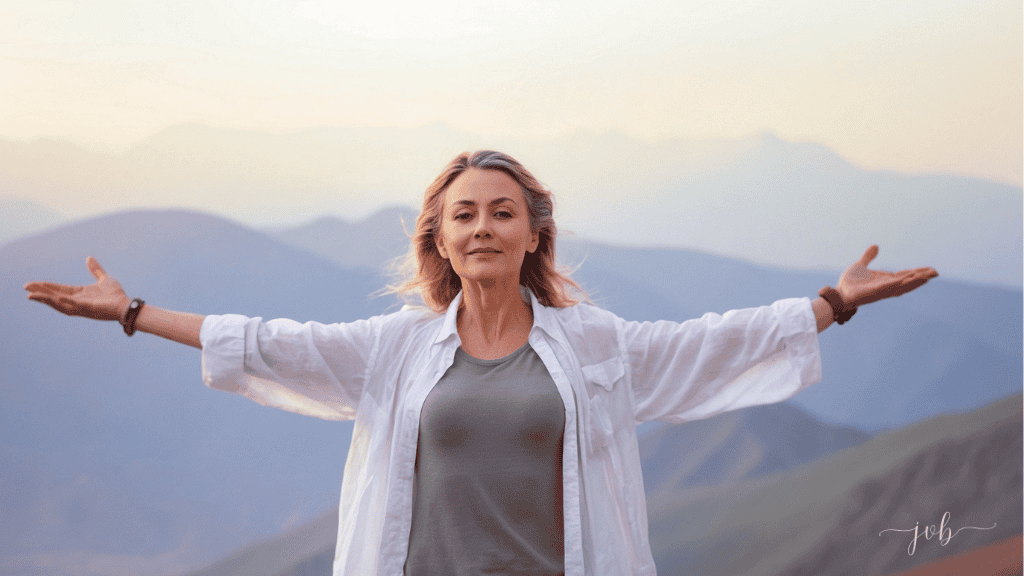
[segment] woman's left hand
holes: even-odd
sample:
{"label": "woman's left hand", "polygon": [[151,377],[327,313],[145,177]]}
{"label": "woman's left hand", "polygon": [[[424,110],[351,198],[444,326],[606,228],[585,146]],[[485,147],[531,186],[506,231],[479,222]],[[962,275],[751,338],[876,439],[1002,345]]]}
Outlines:
{"label": "woman's left hand", "polygon": [[939,276],[935,268],[925,267],[894,272],[867,269],[867,265],[878,255],[878,245],[871,245],[858,260],[842,274],[836,287],[846,302],[858,306],[885,298],[902,295],[924,284],[930,279]]}

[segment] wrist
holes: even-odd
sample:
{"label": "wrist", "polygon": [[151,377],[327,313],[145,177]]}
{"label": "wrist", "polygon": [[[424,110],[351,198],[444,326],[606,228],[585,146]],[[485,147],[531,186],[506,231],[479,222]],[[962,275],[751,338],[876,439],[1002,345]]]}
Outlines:
{"label": "wrist", "polygon": [[141,310],[145,303],[144,301],[139,298],[134,298],[129,303],[127,310],[121,318],[120,322],[127,336],[132,336],[136,330],[135,323]]}
{"label": "wrist", "polygon": [[841,297],[846,307],[857,308],[858,305],[855,298],[851,292],[846,288],[841,285],[837,285],[835,289]]}
{"label": "wrist", "polygon": [[117,315],[114,319],[123,325],[127,314],[131,306],[132,299],[124,295],[118,300],[117,306],[116,304]]}
{"label": "wrist", "polygon": [[841,325],[850,319],[857,312],[857,306],[851,302],[847,301],[844,294],[838,290],[830,286],[826,286],[819,291],[819,296],[829,304],[833,312],[833,320]]}

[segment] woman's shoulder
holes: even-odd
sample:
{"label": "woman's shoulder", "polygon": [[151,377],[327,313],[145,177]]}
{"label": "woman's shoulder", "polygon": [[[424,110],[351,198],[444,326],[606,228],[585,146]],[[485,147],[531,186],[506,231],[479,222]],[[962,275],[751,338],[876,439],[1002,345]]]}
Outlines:
{"label": "woman's shoulder", "polygon": [[618,318],[615,314],[591,302],[581,301],[570,306],[562,307],[544,307],[563,322],[582,322],[584,323],[605,322],[612,326]]}
{"label": "woman's shoulder", "polygon": [[439,314],[424,306],[410,305],[404,305],[400,310],[380,315],[372,318],[371,320],[386,327],[412,329],[434,325],[439,322],[443,321],[444,316]]}
{"label": "woman's shoulder", "polygon": [[570,306],[558,308],[553,307],[545,308],[555,320],[568,341],[570,347],[575,348],[581,345],[585,346],[588,341],[615,339],[621,320],[617,315],[595,304],[586,302],[579,302]]}
{"label": "woman's shoulder", "polygon": [[620,354],[618,329],[621,321],[615,314],[592,303],[580,302],[570,306],[559,308],[546,308],[559,326],[561,336],[554,336],[559,340],[564,339],[564,345],[577,359],[581,366],[599,365],[605,362],[614,362]]}

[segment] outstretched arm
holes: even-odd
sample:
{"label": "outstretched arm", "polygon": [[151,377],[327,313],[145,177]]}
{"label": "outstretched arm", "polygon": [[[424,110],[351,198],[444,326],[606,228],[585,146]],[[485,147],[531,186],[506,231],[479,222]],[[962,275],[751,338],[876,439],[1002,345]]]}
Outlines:
{"label": "outstretched arm", "polygon": [[[846,302],[858,306],[874,302],[881,299],[898,296],[911,291],[924,284],[930,279],[938,276],[938,272],[932,267],[924,267],[894,272],[867,269],[867,265],[877,256],[879,249],[877,245],[871,245],[861,257],[842,274],[836,287]],[[816,317],[819,334],[833,322],[833,311],[830,304],[823,298],[819,297],[812,304]]]}
{"label": "outstretched arm", "polygon": [[[131,301],[116,280],[108,275],[94,258],[89,256],[86,261],[87,267],[97,281],[94,285],[72,286],[47,282],[29,282],[23,287],[29,292],[28,299],[45,303],[61,313],[73,316],[81,316],[98,320],[121,320],[125,315]],[[146,304],[141,309],[135,323],[136,330],[151,333],[190,346],[201,348],[199,334],[205,316],[168,310]]]}

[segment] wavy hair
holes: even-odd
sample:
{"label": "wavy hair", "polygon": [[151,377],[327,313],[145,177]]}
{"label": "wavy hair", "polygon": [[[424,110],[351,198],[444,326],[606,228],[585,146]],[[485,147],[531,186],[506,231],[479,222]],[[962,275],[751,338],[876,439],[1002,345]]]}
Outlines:
{"label": "wavy hair", "polygon": [[553,218],[553,198],[551,192],[517,161],[508,155],[494,151],[484,150],[471,153],[464,152],[451,161],[444,170],[425,190],[422,208],[416,222],[409,251],[398,263],[399,284],[387,286],[386,292],[399,294],[408,302],[411,295],[418,295],[426,306],[442,315],[462,288],[461,281],[448,260],[442,257],[437,249],[435,239],[440,230],[446,190],[457,177],[469,169],[494,170],[505,172],[521,186],[528,210],[531,230],[538,233],[539,243],[535,252],[526,252],[520,273],[520,284],[529,288],[543,305],[553,307],[569,307],[581,301],[569,294],[571,288],[589,302],[589,298],[579,285],[568,276],[570,269],[556,265],[555,252],[556,227]]}

